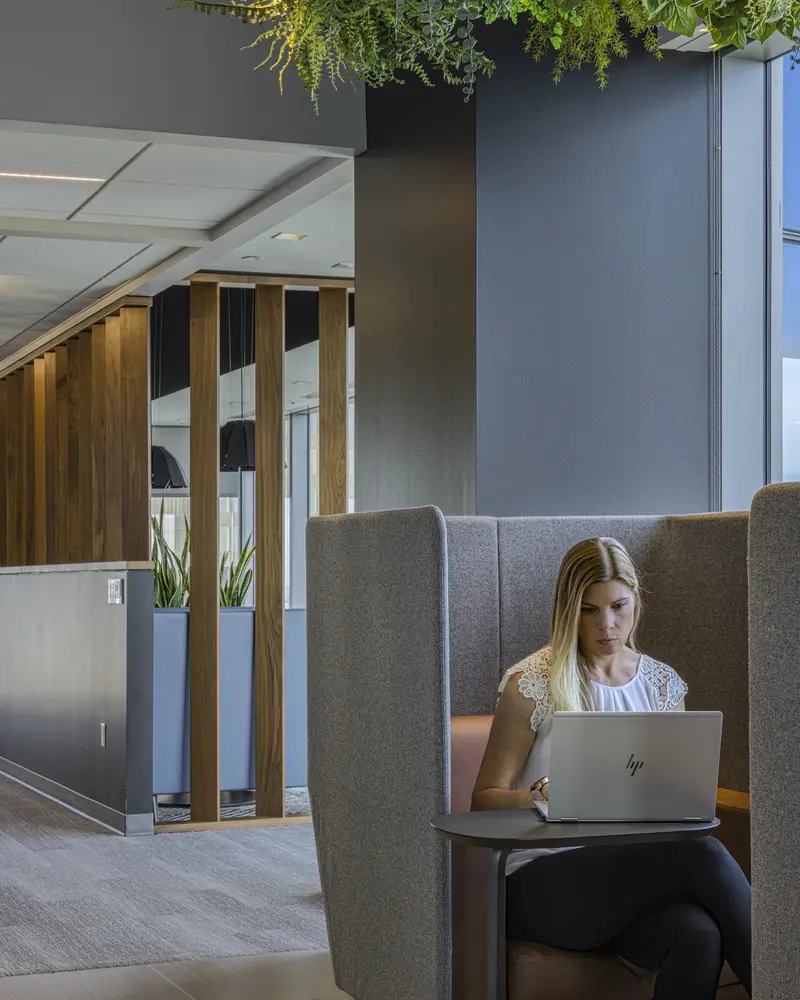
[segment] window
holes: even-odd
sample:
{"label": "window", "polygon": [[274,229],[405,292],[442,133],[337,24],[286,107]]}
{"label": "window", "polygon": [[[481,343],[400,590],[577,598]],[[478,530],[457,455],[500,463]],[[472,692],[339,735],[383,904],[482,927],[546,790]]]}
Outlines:
{"label": "window", "polygon": [[800,481],[800,72],[792,71],[789,56],[784,59],[783,74],[783,269],[782,366],[782,481]]}
{"label": "window", "polygon": [[[165,542],[179,555],[186,539],[186,527],[190,519],[190,498],[188,494],[172,495],[168,493],[163,496],[157,494],[151,495],[151,515],[160,521]],[[219,523],[219,542],[220,558],[224,552],[230,552],[229,561],[238,559],[240,554],[240,502],[238,497],[224,496],[219,499],[220,518]]]}

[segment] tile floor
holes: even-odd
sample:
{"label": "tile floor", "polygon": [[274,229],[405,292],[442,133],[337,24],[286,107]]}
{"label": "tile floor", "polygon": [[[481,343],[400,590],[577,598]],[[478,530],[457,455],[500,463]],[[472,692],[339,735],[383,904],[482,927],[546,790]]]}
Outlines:
{"label": "tile floor", "polygon": [[188,962],[154,966],[145,966],[28,976],[0,978],[0,1000],[320,1000],[347,1000],[346,996],[335,987],[329,953],[316,951],[265,956]]}

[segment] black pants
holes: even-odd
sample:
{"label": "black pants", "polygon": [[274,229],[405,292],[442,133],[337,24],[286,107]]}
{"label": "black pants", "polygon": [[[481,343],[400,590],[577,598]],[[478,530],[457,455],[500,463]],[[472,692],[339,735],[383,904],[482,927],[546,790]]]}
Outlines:
{"label": "black pants", "polygon": [[637,966],[658,971],[654,997],[658,1000],[714,1000],[723,960],[727,960],[746,990],[751,993],[751,887],[742,871],[718,839],[707,837],[701,839],[639,845],[583,848],[540,857],[507,877],[507,930],[509,937],[545,944],[556,948],[581,951],[607,947]]}

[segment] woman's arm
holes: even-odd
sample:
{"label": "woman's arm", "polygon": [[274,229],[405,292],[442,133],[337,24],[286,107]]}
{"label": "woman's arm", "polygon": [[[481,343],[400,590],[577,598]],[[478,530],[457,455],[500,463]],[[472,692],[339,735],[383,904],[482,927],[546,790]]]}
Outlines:
{"label": "woman's arm", "polygon": [[495,714],[487,746],[472,797],[472,810],[491,810],[532,808],[533,803],[529,789],[515,790],[514,786],[530,752],[535,735],[531,728],[531,717],[536,705],[520,693],[516,675],[509,680],[500,698]]}

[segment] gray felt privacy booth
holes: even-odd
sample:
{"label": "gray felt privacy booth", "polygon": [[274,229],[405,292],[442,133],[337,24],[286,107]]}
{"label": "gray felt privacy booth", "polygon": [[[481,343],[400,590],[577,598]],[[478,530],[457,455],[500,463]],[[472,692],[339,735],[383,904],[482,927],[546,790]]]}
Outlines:
{"label": "gray felt privacy booth", "polygon": [[[671,517],[551,518],[445,518],[435,507],[315,519],[308,526],[308,625],[309,781],[333,961],[338,986],[357,1000],[450,1000],[452,980],[451,889],[448,851],[429,829],[429,818],[450,808],[450,718],[491,713],[501,672],[547,641],[549,612],[558,566],[568,547],[585,537],[612,535],[627,546],[641,574],[646,608],[640,635],[641,648],[673,666],[689,683],[688,708],[721,710],[725,716],[720,786],[737,791],[749,791],[747,513]],[[755,677],[761,676],[784,636],[794,644],[779,656],[782,670],[792,671],[791,706],[800,701],[800,679],[791,659],[797,652],[796,598],[800,595],[800,487],[762,490],[755,503],[750,558],[757,583],[771,595],[766,609],[758,597],[750,609]],[[765,825],[756,813],[754,855],[757,913],[765,920],[785,921],[797,868],[780,896],[787,904],[775,917],[761,888],[782,877],[781,861],[760,857]],[[753,691],[754,715],[760,726],[788,726],[793,709],[773,704],[762,712],[760,691]],[[800,753],[781,729],[782,770],[798,788]],[[779,961],[757,932],[756,977],[766,962]],[[799,926],[784,922],[785,951],[796,955]],[[789,803],[776,812],[783,836],[794,836]],[[754,774],[769,768],[762,741],[753,756]],[[755,810],[767,806],[756,784]],[[779,993],[759,992],[759,1000],[777,1000]],[[793,989],[800,980],[800,963],[795,958]]]}

